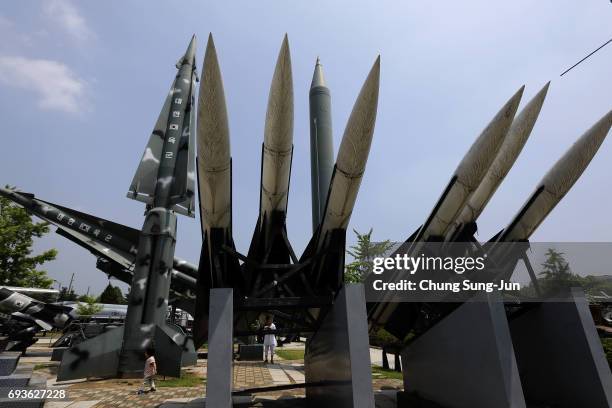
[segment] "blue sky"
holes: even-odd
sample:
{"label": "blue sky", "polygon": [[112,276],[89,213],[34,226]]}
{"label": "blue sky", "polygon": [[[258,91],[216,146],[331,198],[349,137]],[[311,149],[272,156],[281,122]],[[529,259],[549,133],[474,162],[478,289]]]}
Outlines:
{"label": "blue sky", "polygon": [[[612,6],[608,0],[548,0],[436,2],[379,1],[254,1],[248,2],[176,1],[165,2],[133,1],[80,2],[65,0],[4,2],[0,10],[0,121],[3,125],[0,183],[15,185],[42,198],[138,228],[144,220],[142,204],[124,197],[175,72],[174,64],[183,53],[193,32],[199,37],[197,61],[201,65],[207,34],[213,32],[222,70],[228,106],[233,159],[234,229],[238,250],[247,250],[258,212],[260,156],[267,96],[276,58],[284,33],[288,32],[292,57],[295,96],[294,155],[287,230],[297,252],[301,252],[311,235],[308,105],[308,90],[316,57],[320,55],[332,94],[334,138],[336,150],[357,93],[377,55],[381,53],[381,84],[378,117],[370,158],[350,226],[363,232],[373,226],[375,239],[403,240],[424,221],[465,151],[493,115],[521,85],[526,84],[523,104],[549,80],[553,82],[535,129],[520,158],[484,212],[479,223],[481,239],[487,239],[510,220],[546,171],[583,131],[612,108],[612,45],[563,77],[558,74],[611,37]],[[612,241],[611,141],[606,141],[582,178],[532,237],[536,241]],[[99,293],[107,283],[105,275],[96,270],[92,255],[53,233],[36,243],[36,249],[59,248],[59,258],[46,266],[51,276],[66,284],[74,271],[76,290]],[[196,263],[201,241],[198,219],[180,217],[177,255]]]}

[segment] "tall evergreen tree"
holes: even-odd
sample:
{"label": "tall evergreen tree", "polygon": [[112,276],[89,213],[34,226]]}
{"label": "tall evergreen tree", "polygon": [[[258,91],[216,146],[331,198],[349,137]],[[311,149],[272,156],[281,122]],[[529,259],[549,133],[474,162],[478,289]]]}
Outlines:
{"label": "tall evergreen tree", "polygon": [[104,290],[100,295],[98,299],[99,303],[110,304],[125,304],[125,300],[124,296],[119,287],[111,285],[110,281],[107,286]]}
{"label": "tall evergreen tree", "polygon": [[390,249],[393,244],[388,240],[380,242],[372,242],[371,237],[374,230],[371,228],[368,233],[362,234],[355,230],[353,230],[357,237],[357,243],[351,246],[347,253],[353,257],[353,261],[345,266],[344,282],[361,282],[368,274],[372,272],[374,258],[384,255]]}

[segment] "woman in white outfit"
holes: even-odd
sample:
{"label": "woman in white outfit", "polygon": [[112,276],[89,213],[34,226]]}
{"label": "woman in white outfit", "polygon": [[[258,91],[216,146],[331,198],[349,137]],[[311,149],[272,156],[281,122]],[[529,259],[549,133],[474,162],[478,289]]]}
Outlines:
{"label": "woman in white outfit", "polygon": [[[274,357],[274,349],[277,344],[276,335],[273,333],[269,334],[264,334],[264,349],[265,363],[268,363],[268,352],[270,352],[270,361],[273,365],[274,361],[273,359]],[[273,322],[272,317],[267,317],[266,322],[264,328],[264,332],[271,330],[276,330],[276,326]]]}

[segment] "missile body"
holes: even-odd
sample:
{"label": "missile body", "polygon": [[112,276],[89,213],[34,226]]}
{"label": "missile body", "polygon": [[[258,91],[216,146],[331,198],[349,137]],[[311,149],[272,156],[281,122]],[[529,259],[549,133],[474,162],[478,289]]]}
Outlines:
{"label": "missile body", "polygon": [[378,57],[368,75],[355,103],[345,129],[341,143],[339,148],[323,219],[321,223],[321,234],[323,235],[334,229],[347,229],[365,169],[372,141],[376,117],[379,88],[380,68],[380,57]]}
{"label": "missile body", "polygon": [[38,199],[32,194],[0,188],[0,194],[21,206],[29,212],[57,227],[60,234],[74,241],[84,242],[92,252],[111,259],[127,268],[132,268],[137,251],[138,237],[138,231],[129,227],[118,224],[80,212],[52,203]]}
{"label": "missile body", "polygon": [[194,196],[194,159],[195,87],[197,79],[195,60],[196,39],[194,35],[186,52],[176,65],[178,71],[130,188],[128,197],[147,203],[147,211],[138,242],[136,262],[128,309],[124,326],[124,336],[119,361],[118,372],[123,375],[142,371],[142,351],[152,343],[157,327],[164,331],[173,330],[165,324],[170,286],[171,272],[173,268],[177,221],[175,211],[193,216]]}
{"label": "missile body", "polygon": [[443,194],[415,239],[415,242],[428,240],[433,237],[443,237],[448,228],[458,215],[460,210],[464,207],[470,197],[481,183],[504,141],[518,107],[524,88],[522,86],[506,103],[482,132],[460,163]]}
{"label": "missile body", "polygon": [[[21,192],[0,187],[0,196],[7,198],[24,208],[30,213],[57,227],[58,233],[88,250],[97,257],[118,264],[121,269],[126,271],[127,275],[116,274],[112,276],[130,285],[136,257],[139,235],[139,231],[132,228],[46,201],[38,199],[33,194]],[[173,279],[171,285],[176,287],[175,283],[189,288],[195,288],[195,279],[197,275],[197,266],[176,257],[173,262],[174,268],[172,272]],[[173,289],[182,292],[178,287]]]}
{"label": "missile body", "polygon": [[549,87],[548,82],[532,99],[515,119],[512,123],[507,135],[494,160],[479,186],[474,192],[447,234],[446,240],[455,240],[463,227],[476,221],[495,192],[514,164],[529,137],[538,117]]}
{"label": "missile body", "polygon": [[314,286],[321,286],[336,290],[342,282],[343,276],[345,243],[346,231],[353,209],[366,166],[374,131],[377,109],[380,75],[380,57],[378,57],[370,71],[360,91],[347,123],[339,149],[326,202],[324,214],[319,227],[301,257],[300,262],[317,258],[317,254],[327,252],[326,256],[318,258],[311,271]]}
{"label": "missile body", "polygon": [[287,36],[285,36],[277,61],[270,89],[265,124],[262,164],[260,215],[260,221],[265,224],[271,217],[272,211],[279,211],[286,214],[287,208],[289,183],[293,145],[293,86],[290,54]]}
{"label": "missile body", "polygon": [[232,236],[232,181],[230,139],[227,110],[221,73],[213,39],[211,34],[208,40],[202,71],[199,94],[197,131],[198,149],[197,165],[201,223],[203,240],[197,277],[196,304],[194,319],[194,340],[197,347],[207,339],[209,292],[210,288],[235,286],[240,275],[238,262],[235,258],[229,257],[223,247],[235,248]]}
{"label": "missile body", "polygon": [[[286,238],[286,219],[293,147],[293,88],[290,53],[287,35],[285,36],[277,60],[270,88],[265,122],[264,139],[262,150],[261,183],[260,194],[260,211],[247,256],[257,262],[289,264],[291,250]],[[260,276],[250,269],[247,273],[247,279],[258,280]]]}
{"label": "missile body", "polygon": [[202,79],[200,83],[197,132],[198,146],[198,182],[200,198],[201,220],[203,235],[212,228],[230,229],[231,223],[231,162],[229,130],[227,112],[222,79],[214,43],[211,35],[208,42],[202,70]]}
{"label": "missile body", "polygon": [[329,188],[334,165],[333,160],[333,146],[330,91],[325,82],[322,67],[318,57],[317,60],[309,94],[310,122],[311,179],[312,197],[312,212],[313,234],[318,229],[325,210],[326,199]]}
{"label": "missile body", "polygon": [[[411,242],[401,246],[392,256],[407,254],[419,254],[424,241],[442,240],[453,222],[481,183],[504,141],[514,117],[524,90],[524,85],[510,98],[482,132],[470,148],[460,163],[451,179],[425,223],[417,230]],[[369,305],[369,316],[371,327],[384,326],[392,317],[398,306],[397,303],[383,301],[376,304]]]}
{"label": "missile body", "polygon": [[167,207],[181,214],[194,217],[195,197],[195,157],[193,147],[195,143],[194,125],[195,117],[192,111],[195,107],[194,89],[197,78],[195,67],[195,53],[196,41],[194,35],[185,54],[176,64],[178,71],[176,78],[168,94],[127,194],[128,198],[146,203],[148,207]]}
{"label": "missile body", "polygon": [[610,111],[581,136],[547,173],[537,186],[535,190],[518,213],[497,239],[498,242],[506,242],[527,240],[552,210],[572,187],[582,174],[598,150],[609,131],[612,124],[612,111]]}
{"label": "missile body", "polygon": [[39,302],[32,298],[4,287],[0,287],[0,313],[9,314],[17,313],[22,316],[26,316],[44,330],[50,330],[53,328],[62,329],[73,318],[69,315],[72,308]]}

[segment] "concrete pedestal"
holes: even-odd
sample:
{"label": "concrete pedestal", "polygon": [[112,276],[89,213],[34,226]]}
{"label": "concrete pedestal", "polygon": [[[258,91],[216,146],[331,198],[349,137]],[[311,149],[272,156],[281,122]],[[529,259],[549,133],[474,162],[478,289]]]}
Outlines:
{"label": "concrete pedestal", "polygon": [[579,289],[572,289],[566,302],[554,303],[543,303],[522,314],[510,322],[510,328],[520,375],[526,399],[529,403],[564,408],[586,407],[593,408],[612,408],[612,375],[601,345],[584,293]]}
{"label": "concrete pedestal", "polygon": [[250,345],[240,344],[238,351],[240,361],[263,361],[263,354],[264,348],[263,344],[248,344]]}
{"label": "concrete pedestal", "polygon": [[402,353],[402,367],[404,375],[404,385],[406,393],[415,393],[425,399],[449,408],[522,408],[526,406],[524,399],[508,325],[503,305],[498,295],[489,295],[480,300],[465,303],[409,345]]}
{"label": "concrete pedestal", "polygon": [[233,367],[233,289],[229,288],[210,289],[208,358],[207,367],[206,407],[232,408]]}
{"label": "concrete pedestal", "polygon": [[307,343],[305,357],[305,374],[307,383],[314,384],[305,389],[309,406],[343,408],[374,408],[367,322],[364,290],[362,284],[346,284],[337,295],[331,309],[325,317],[320,328]]}

